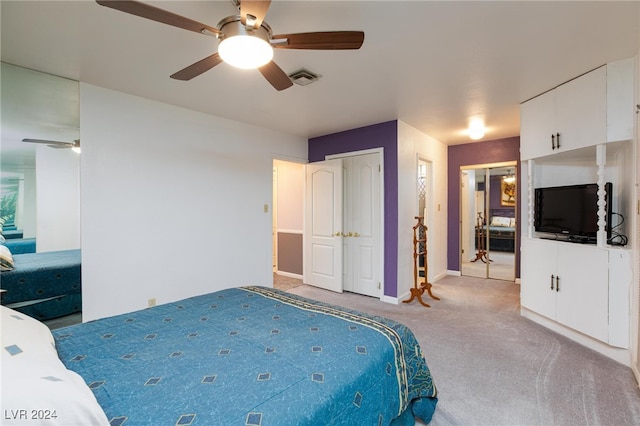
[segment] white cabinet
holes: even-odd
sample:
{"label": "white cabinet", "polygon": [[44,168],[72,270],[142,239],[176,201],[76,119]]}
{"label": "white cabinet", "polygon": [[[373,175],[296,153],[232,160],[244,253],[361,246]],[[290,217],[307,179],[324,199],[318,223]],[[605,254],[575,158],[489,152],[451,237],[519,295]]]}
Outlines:
{"label": "white cabinet", "polygon": [[521,159],[523,160],[550,155],[554,153],[595,145],[606,141],[607,135],[607,67],[603,66],[581,76],[523,103],[521,107]]}
{"label": "white cabinet", "polygon": [[609,342],[609,256],[608,251],[593,246],[537,239],[526,239],[522,240],[521,272],[521,303],[523,307],[582,333],[604,342]]}
{"label": "white cabinet", "polygon": [[547,92],[532,99],[526,102],[521,105],[520,140],[521,160],[526,160],[537,157],[547,155],[553,151],[551,136],[556,134],[555,101],[555,92]]}
{"label": "white cabinet", "polygon": [[[522,315],[625,364],[628,356],[619,350],[630,347],[630,323],[638,320],[631,309],[631,288],[637,281],[631,259],[636,259],[632,233],[637,227],[637,207],[639,201],[635,193],[636,172],[635,107],[634,96],[638,62],[633,58],[611,63],[587,73],[523,103],[521,107],[521,160],[524,167],[521,183],[525,193],[520,199],[522,215],[521,270],[521,311]],[[613,183],[613,190],[605,198],[605,191],[598,191],[598,232],[597,245],[588,245],[538,238],[546,236],[535,232],[533,222],[535,189],[541,187],[597,183],[602,190],[607,182]],[[613,238],[607,241],[605,224],[616,230]],[[609,206],[614,214],[607,224],[606,210]],[[624,248],[615,246],[627,242]]]}
{"label": "white cabinet", "polygon": [[629,140],[633,139],[634,135],[635,112],[634,91],[634,77],[636,65],[635,57],[630,59],[622,60],[607,64],[607,142]]}

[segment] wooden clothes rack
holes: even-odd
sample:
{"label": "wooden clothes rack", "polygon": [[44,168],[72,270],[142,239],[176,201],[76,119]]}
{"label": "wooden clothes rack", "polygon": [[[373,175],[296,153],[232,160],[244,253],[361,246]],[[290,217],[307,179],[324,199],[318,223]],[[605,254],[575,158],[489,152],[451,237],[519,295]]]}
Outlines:
{"label": "wooden clothes rack", "polygon": [[476,228],[475,232],[476,238],[476,242],[477,250],[475,259],[471,260],[471,262],[475,262],[480,259],[483,263],[492,262],[492,260],[488,258],[488,254],[485,248],[486,241],[485,230],[486,230],[485,223],[481,212],[478,212],[478,216]]}
{"label": "wooden clothes rack", "polygon": [[[422,296],[426,290],[430,297],[436,300],[440,300],[440,298],[434,296],[431,290],[432,284],[428,282],[427,274],[428,270],[427,257],[427,228],[423,222],[423,217],[419,216],[415,218],[418,222],[413,228],[413,251],[414,273],[414,285],[411,289],[411,296],[408,300],[404,300],[403,303],[409,303],[416,299],[425,307],[429,307],[431,306],[422,300]],[[419,259],[422,258],[424,267],[424,281],[418,284],[419,270]]]}

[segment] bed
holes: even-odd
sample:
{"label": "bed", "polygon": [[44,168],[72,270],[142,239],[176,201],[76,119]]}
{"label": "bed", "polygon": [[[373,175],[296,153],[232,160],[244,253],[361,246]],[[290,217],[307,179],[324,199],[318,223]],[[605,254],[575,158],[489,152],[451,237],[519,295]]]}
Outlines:
{"label": "bed", "polygon": [[[391,320],[340,308],[265,287],[243,287],[224,290],[126,314],[55,330],[53,334],[59,358],[70,373],[80,375],[86,383],[79,401],[92,394],[105,414],[100,424],[125,425],[154,424],[201,425],[356,425],[414,424],[414,417],[429,423],[437,403],[437,392],[420,347],[413,334],[407,327]],[[75,397],[60,397],[58,418],[68,400],[73,406]],[[4,393],[17,394],[3,382]],[[70,407],[71,417],[78,407]],[[34,396],[25,391],[27,398]],[[59,407],[51,403],[48,408]]]}
{"label": "bed", "polygon": [[36,238],[20,238],[18,239],[8,239],[2,244],[9,248],[13,255],[19,254],[34,253],[36,252]]}
{"label": "bed", "polygon": [[10,255],[12,266],[0,272],[0,287],[2,291],[2,304],[17,310],[40,320],[47,320],[80,312],[82,307],[81,294],[81,249]]}
{"label": "bed", "polygon": [[476,226],[476,248],[479,248],[480,238],[486,237],[486,232],[489,232],[489,250],[493,251],[514,252],[515,248],[515,239],[516,231],[515,212],[513,208],[508,209],[490,209],[489,225],[484,225],[484,229],[479,229]]}

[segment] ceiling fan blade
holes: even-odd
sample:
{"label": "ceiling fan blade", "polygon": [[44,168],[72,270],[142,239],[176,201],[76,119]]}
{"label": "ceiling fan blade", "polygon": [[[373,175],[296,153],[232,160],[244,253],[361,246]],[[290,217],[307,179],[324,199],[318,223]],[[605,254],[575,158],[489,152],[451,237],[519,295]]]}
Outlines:
{"label": "ceiling fan blade", "polygon": [[70,143],[68,144],[63,145],[57,144],[47,144],[48,147],[53,148],[60,149],[64,149],[73,148],[74,145]]}
{"label": "ceiling fan blade", "polygon": [[360,31],[331,31],[327,32],[315,32],[273,35],[272,40],[272,44],[274,48],[297,49],[332,50],[343,50],[358,49],[362,46],[364,39],[364,32]]}
{"label": "ceiling fan blade", "polygon": [[240,0],[240,11],[241,21],[245,26],[247,23],[247,16],[250,15],[255,22],[250,21],[250,25],[252,24],[253,28],[259,28],[266,15],[271,2],[271,0]]}
{"label": "ceiling fan blade", "polygon": [[288,88],[292,86],[293,84],[291,80],[288,76],[276,63],[272,61],[267,64],[263,66],[258,68],[260,72],[265,78],[276,90],[280,91]]}
{"label": "ceiling fan blade", "polygon": [[130,0],[96,0],[97,4],[107,7],[144,18],[169,25],[203,34],[204,30],[217,35],[220,31],[216,28],[173,13],[141,2]]}
{"label": "ceiling fan blade", "polygon": [[211,69],[217,65],[222,62],[222,60],[217,52],[214,54],[199,61],[171,75],[170,78],[185,81],[191,80],[192,79]]}
{"label": "ceiling fan blade", "polygon": [[74,146],[74,143],[72,142],[55,141],[51,140],[37,139],[24,138],[21,142],[34,143],[39,143],[46,144],[52,147],[61,148],[69,148]]}

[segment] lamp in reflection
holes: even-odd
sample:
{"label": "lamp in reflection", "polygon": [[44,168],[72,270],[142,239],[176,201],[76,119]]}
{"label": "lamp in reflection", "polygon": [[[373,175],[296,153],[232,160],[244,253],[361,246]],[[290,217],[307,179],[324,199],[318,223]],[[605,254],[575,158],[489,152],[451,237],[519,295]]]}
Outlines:
{"label": "lamp in reflection", "polygon": [[502,178],[505,183],[511,183],[515,182],[515,175],[510,171],[509,170],[509,174],[503,176]]}

